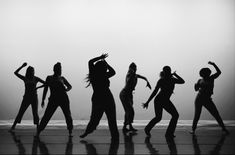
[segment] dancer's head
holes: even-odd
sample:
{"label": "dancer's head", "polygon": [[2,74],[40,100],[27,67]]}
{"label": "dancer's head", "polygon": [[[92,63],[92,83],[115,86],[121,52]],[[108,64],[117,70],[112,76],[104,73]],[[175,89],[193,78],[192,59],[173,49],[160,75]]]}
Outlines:
{"label": "dancer's head", "polygon": [[31,66],[29,66],[26,71],[26,75],[25,73],[26,78],[32,78],[34,75],[34,68]]}
{"label": "dancer's head", "polygon": [[163,73],[162,74],[164,78],[168,78],[171,77],[171,70],[170,66],[164,66],[163,69]]}
{"label": "dancer's head", "polygon": [[94,70],[95,74],[102,75],[100,74],[105,74],[107,70],[107,63],[103,60],[96,62],[94,66]]}
{"label": "dancer's head", "polygon": [[161,77],[159,78],[164,78],[164,72],[162,70],[159,75]]}
{"label": "dancer's head", "polygon": [[54,74],[60,76],[62,72],[61,65],[60,61],[59,63],[58,61],[54,66],[53,68]]}
{"label": "dancer's head", "polygon": [[210,76],[211,72],[212,71],[208,68],[202,68],[199,73],[202,78],[208,78]]}
{"label": "dancer's head", "polygon": [[131,70],[135,73],[137,69],[137,67],[135,63],[133,61],[129,66],[129,70]]}

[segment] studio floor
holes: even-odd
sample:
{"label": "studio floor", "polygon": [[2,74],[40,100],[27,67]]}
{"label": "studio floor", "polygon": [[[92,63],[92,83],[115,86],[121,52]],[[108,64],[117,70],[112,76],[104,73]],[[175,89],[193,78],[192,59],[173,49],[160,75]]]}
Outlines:
{"label": "studio floor", "polygon": [[85,130],[76,125],[71,137],[69,136],[65,126],[61,125],[56,127],[50,126],[45,129],[41,134],[39,138],[35,137],[35,131],[34,126],[20,126],[13,132],[8,132],[10,126],[0,126],[0,154],[53,154],[106,154],[155,154],[159,155],[164,154],[224,154],[235,154],[235,128],[234,124],[226,124],[226,125],[231,134],[227,135],[223,134],[221,130],[216,123],[214,124],[199,126],[197,131],[194,136],[189,133],[191,126],[178,126],[175,133],[176,137],[172,140],[166,139],[164,135],[167,125],[156,126],[151,132],[152,136],[147,138],[143,130],[144,126],[135,126],[138,130],[136,133],[130,132],[124,135],[119,125],[120,138],[120,142],[111,142],[109,131],[107,127],[100,127],[93,133],[82,139],[78,136]]}

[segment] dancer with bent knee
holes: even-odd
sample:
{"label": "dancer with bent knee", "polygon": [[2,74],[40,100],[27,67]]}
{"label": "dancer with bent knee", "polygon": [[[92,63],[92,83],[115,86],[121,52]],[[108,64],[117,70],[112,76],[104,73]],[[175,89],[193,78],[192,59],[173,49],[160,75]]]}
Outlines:
{"label": "dancer with bent knee", "polygon": [[25,91],[21,105],[19,111],[13,124],[10,130],[11,131],[13,131],[14,130],[17,123],[21,123],[22,118],[25,112],[31,104],[33,116],[33,120],[34,124],[38,126],[39,122],[38,109],[38,103],[37,88],[39,88],[40,87],[36,87],[38,82],[45,84],[45,82],[39,78],[34,75],[35,73],[34,68],[30,66],[27,68],[25,76],[19,74],[19,71],[26,66],[27,66],[27,63],[23,63],[14,73],[17,77],[24,81],[25,87]]}
{"label": "dancer with bent knee", "polygon": [[211,97],[213,93],[214,84],[214,80],[220,76],[221,72],[217,65],[213,62],[210,62],[209,60],[208,64],[213,66],[215,69],[216,71],[217,72],[211,75],[211,70],[208,68],[202,68],[199,73],[202,78],[198,80],[194,87],[195,91],[198,91],[198,93],[195,100],[195,111],[194,118],[193,122],[192,129],[191,133],[194,134],[197,127],[197,124],[199,120],[201,112],[203,106],[209,111],[216,120],[221,127],[223,132],[224,132],[227,134],[229,133],[227,129],[226,129],[222,119],[220,116],[218,111]]}
{"label": "dancer with bent knee", "polygon": [[87,82],[89,82],[88,86],[92,86],[93,90],[92,101],[92,110],[89,123],[88,124],[84,133],[84,134],[80,135],[81,138],[83,138],[94,131],[98,125],[100,120],[102,117],[103,113],[105,113],[107,117],[108,121],[109,129],[111,133],[112,140],[119,140],[119,134],[117,126],[116,117],[116,113],[115,102],[112,94],[109,88],[110,84],[109,78],[110,78],[115,75],[115,71],[105,60],[105,58],[109,55],[107,54],[101,54],[103,55],[94,58],[90,60],[89,61],[88,66],[89,64],[89,73],[87,78]]}
{"label": "dancer with bent knee", "polygon": [[69,132],[70,137],[71,136],[73,127],[73,122],[70,109],[70,104],[69,99],[67,93],[69,91],[73,88],[72,87],[65,77],[61,76],[62,72],[61,62],[60,64],[59,62],[55,64],[53,70],[54,70],[54,74],[46,77],[46,84],[44,88],[41,106],[44,107],[44,101],[46,97],[48,89],[49,87],[50,89],[50,94],[49,101],[47,105],[47,107],[40,123],[39,128],[38,126],[37,137],[43,131],[54,113],[59,106],[62,110],[66,120],[67,128]]}
{"label": "dancer with bent knee", "polygon": [[[138,131],[132,125],[134,118],[133,98],[133,91],[134,91],[137,84],[138,77],[140,79],[141,79],[145,80],[147,83],[146,87],[150,87],[148,88],[151,89],[151,87],[146,77],[142,76],[138,74],[136,74],[137,68],[136,64],[133,62],[129,65],[129,69],[128,72],[126,76],[125,82],[125,86],[121,91],[119,96],[123,106],[125,112],[124,121],[123,132],[132,131]],[[129,125],[129,129],[127,129],[127,125]]]}
{"label": "dancer with bent knee", "polygon": [[[176,83],[177,84],[182,84],[186,82],[176,73],[177,72],[171,73],[171,69],[169,66],[165,66],[160,74],[160,77],[154,90],[150,96],[146,103],[143,104],[143,108],[148,108],[149,103],[154,97],[157,93],[157,95],[154,100],[155,117],[148,123],[144,130],[147,136],[151,136],[150,132],[151,130],[155,125],[156,123],[161,122],[163,109],[165,109],[172,117],[169,124],[166,132],[165,135],[168,138],[175,138],[174,134],[178,119],[179,115],[175,107],[171,101],[170,102],[170,98],[173,92]],[[158,92],[160,88],[160,92],[158,94]]]}

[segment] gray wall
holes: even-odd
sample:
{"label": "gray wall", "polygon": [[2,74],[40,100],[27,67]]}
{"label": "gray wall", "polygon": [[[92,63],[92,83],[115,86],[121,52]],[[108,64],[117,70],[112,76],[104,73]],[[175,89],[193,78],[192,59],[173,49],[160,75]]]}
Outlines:
{"label": "gray wall", "polygon": [[[125,76],[129,64],[134,61],[138,67],[138,73],[147,77],[154,88],[159,77],[159,73],[164,65],[168,65],[186,80],[185,84],[176,86],[172,99],[180,114],[180,119],[189,120],[193,118],[194,108],[193,102],[196,94],[193,90],[193,86],[199,77],[198,72],[202,67],[206,67],[209,60],[216,62],[222,71],[222,75],[215,81],[215,88],[213,99],[223,119],[234,120],[235,99],[234,94],[235,86],[234,82],[235,76],[234,70],[235,64],[235,0],[229,0],[218,1],[214,0],[164,0],[160,1],[150,0],[111,0],[61,1],[14,1],[2,0],[0,4],[0,69],[1,73],[0,84],[0,120],[14,119],[19,109],[24,91],[24,83],[13,74],[14,70],[24,62],[26,62],[35,67],[36,75],[44,79],[47,75],[52,74],[52,67],[59,60],[63,66],[63,75],[69,80],[73,87],[69,94],[73,119],[89,119],[91,103],[92,88],[86,88],[85,78],[88,71],[87,63],[90,58],[105,53],[109,53],[107,60],[115,69],[117,73],[111,80],[111,89],[115,98],[118,119],[123,119],[123,109],[118,96],[124,85]],[[148,120],[154,116],[153,100],[148,110],[142,109],[141,103],[145,102],[152,92],[144,86],[147,84],[139,79],[134,96],[135,118]],[[207,111],[203,111],[200,119],[213,119]],[[53,117],[53,119],[64,119],[60,108]],[[24,119],[32,119],[31,108],[24,114]],[[42,93],[42,88],[38,92],[40,104]],[[44,109],[39,108],[39,115],[43,115]],[[169,115],[165,113],[163,119],[170,119]],[[25,69],[20,72],[25,75]]]}

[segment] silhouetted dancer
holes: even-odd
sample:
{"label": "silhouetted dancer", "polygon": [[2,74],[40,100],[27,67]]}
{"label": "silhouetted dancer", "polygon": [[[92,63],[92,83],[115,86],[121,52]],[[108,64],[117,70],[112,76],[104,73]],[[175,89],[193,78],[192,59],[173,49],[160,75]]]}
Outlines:
{"label": "silhouetted dancer", "polygon": [[159,153],[159,151],[154,148],[150,141],[150,137],[148,135],[145,139],[145,143],[147,148],[148,148],[150,155],[158,155]]}
{"label": "silhouetted dancer", "polygon": [[43,117],[42,118],[39,125],[37,133],[37,135],[38,137],[42,130],[44,130],[47,124],[58,107],[60,107],[62,110],[66,120],[67,128],[70,136],[72,133],[73,126],[73,122],[70,109],[70,104],[67,92],[68,91],[72,89],[72,87],[69,83],[65,78],[66,77],[61,76],[62,70],[61,65],[59,62],[54,65],[54,74],[46,77],[46,84],[44,88],[41,106],[44,107],[44,100],[45,100],[48,89],[49,86],[50,90],[50,95],[48,104]]}
{"label": "silhouetted dancer", "polygon": [[109,78],[110,78],[115,75],[115,71],[104,59],[109,55],[107,54],[102,54],[101,56],[93,58],[94,59],[89,60],[89,73],[87,78],[87,82],[89,82],[89,83],[87,87],[91,84],[93,89],[92,102],[92,110],[89,123],[88,124],[84,133],[79,137],[83,138],[94,131],[98,125],[100,120],[102,117],[103,113],[105,113],[107,117],[108,121],[109,129],[111,133],[111,136],[113,140],[119,140],[119,134],[117,126],[116,117],[116,111],[115,102],[112,94],[109,88],[110,84]]}
{"label": "silhouetted dancer", "polygon": [[35,76],[34,68],[30,66],[27,68],[25,76],[19,74],[19,71],[26,66],[27,66],[27,63],[23,63],[14,73],[17,77],[24,81],[25,87],[25,91],[21,105],[19,111],[13,124],[10,130],[11,131],[13,131],[14,130],[17,123],[21,123],[21,122],[23,115],[29,106],[31,105],[32,109],[33,117],[34,124],[38,126],[39,122],[38,109],[38,103],[37,88],[39,88],[40,87],[36,87],[38,82],[45,84],[45,82],[39,78]]}
{"label": "silhouetted dancer", "polygon": [[[151,87],[146,77],[142,76],[138,74],[136,74],[137,68],[136,64],[133,62],[129,65],[129,69],[126,76],[125,82],[125,86],[121,91],[119,96],[123,106],[125,112],[124,121],[123,131],[125,132],[130,131],[137,131],[137,129],[133,128],[132,124],[134,119],[134,115],[133,100],[133,91],[134,91],[137,84],[138,77],[139,78],[145,80],[147,83],[146,87],[149,87],[151,90]],[[127,129],[127,125],[129,125],[129,129]]]}
{"label": "silhouetted dancer", "polygon": [[219,76],[221,73],[220,69],[218,67],[215,63],[209,61],[208,64],[212,65],[216,70],[216,73],[211,75],[211,70],[208,68],[202,68],[199,73],[202,78],[198,80],[194,87],[195,91],[198,91],[198,93],[195,100],[195,111],[194,118],[193,122],[192,129],[191,133],[194,134],[197,127],[197,124],[199,120],[201,112],[203,106],[209,111],[216,120],[218,123],[222,128],[223,132],[226,132],[224,133],[229,134],[228,130],[226,129],[222,119],[220,116],[218,111],[211,97],[213,93],[214,84],[214,80],[219,77]]}
{"label": "silhouetted dancer", "polygon": [[[149,103],[154,97],[157,93],[156,99],[155,97],[154,101],[155,117],[152,119],[144,129],[147,136],[151,136],[150,132],[151,130],[155,125],[156,123],[161,122],[163,109],[165,109],[172,117],[168,126],[165,136],[167,137],[171,137],[171,138],[175,137],[174,134],[177,123],[179,116],[178,112],[173,104],[170,100],[170,98],[173,92],[176,83],[177,84],[182,84],[185,82],[184,81],[180,76],[175,73],[177,72],[171,73],[171,69],[169,66],[165,66],[160,74],[160,77],[154,90],[150,96],[146,103],[143,104],[143,108],[148,108]],[[160,90],[159,94],[158,92],[159,88]]]}

